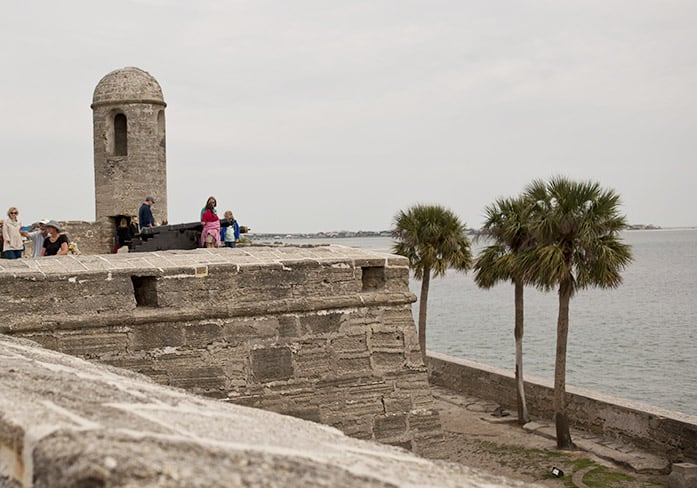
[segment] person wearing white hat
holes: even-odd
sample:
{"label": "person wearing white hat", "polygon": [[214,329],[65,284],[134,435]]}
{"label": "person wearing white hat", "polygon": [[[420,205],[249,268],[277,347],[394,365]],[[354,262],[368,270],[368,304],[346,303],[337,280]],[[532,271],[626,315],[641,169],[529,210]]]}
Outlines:
{"label": "person wearing white hat", "polygon": [[68,250],[69,241],[66,235],[60,233],[60,226],[56,221],[50,220],[45,224],[48,234],[44,241],[41,256],[66,255],[68,254],[69,248]]}
{"label": "person wearing white hat", "polygon": [[29,239],[32,244],[32,257],[34,258],[41,257],[43,248],[43,244],[45,239],[48,234],[45,224],[49,222],[47,219],[43,219],[38,222],[38,226],[33,230],[29,232]]}

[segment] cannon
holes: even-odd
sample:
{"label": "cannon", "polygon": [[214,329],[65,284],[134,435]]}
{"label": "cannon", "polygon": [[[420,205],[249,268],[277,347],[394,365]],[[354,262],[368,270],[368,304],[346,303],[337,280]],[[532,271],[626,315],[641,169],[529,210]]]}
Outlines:
{"label": "cannon", "polygon": [[[140,233],[134,236],[129,247],[129,252],[147,252],[165,250],[178,250],[193,249],[200,247],[200,239],[202,228],[201,222],[187,223],[149,227],[141,229]],[[220,219],[220,227],[232,225],[233,219]],[[240,231],[247,230],[241,226]]]}

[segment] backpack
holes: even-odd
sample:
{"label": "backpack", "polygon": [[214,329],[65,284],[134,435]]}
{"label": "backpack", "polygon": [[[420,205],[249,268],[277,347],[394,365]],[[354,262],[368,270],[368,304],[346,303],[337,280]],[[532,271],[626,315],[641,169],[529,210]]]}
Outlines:
{"label": "backpack", "polygon": [[227,242],[235,242],[234,227],[234,221],[226,229],[224,241]]}

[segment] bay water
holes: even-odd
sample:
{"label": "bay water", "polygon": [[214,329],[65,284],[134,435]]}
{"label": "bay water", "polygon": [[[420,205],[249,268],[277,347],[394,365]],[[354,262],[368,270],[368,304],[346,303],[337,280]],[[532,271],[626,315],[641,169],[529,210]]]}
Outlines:
{"label": "bay water", "polygon": [[[634,260],[623,273],[623,283],[618,289],[581,289],[571,301],[567,359],[567,384],[587,388],[607,394],[697,416],[697,229],[635,230],[622,233],[623,240],[632,246]],[[449,270],[444,278],[432,278],[429,293],[427,328],[427,348],[434,351],[514,371],[515,358],[513,328],[514,320],[513,285],[504,283],[484,291],[474,284],[471,272],[466,274]],[[524,374],[553,381],[558,307],[558,295],[554,292],[542,292],[532,288],[525,288]],[[288,243],[326,243],[391,252],[393,241],[387,237],[360,238],[282,239]],[[419,297],[421,282],[412,278],[409,288]],[[473,244],[474,256],[487,243]],[[418,301],[413,307],[415,323],[418,317]]]}

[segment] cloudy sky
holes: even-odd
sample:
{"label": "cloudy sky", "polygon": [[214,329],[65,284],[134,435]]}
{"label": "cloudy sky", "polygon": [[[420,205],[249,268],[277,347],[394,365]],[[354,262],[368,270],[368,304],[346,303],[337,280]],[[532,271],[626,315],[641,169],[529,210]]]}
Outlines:
{"label": "cloudy sky", "polygon": [[169,222],[194,222],[208,194],[217,196],[220,210],[232,209],[240,221],[259,232],[303,232],[390,229],[395,212],[417,203],[435,203],[453,209],[469,227],[480,227],[484,207],[498,197],[516,195],[533,179],[560,175],[597,181],[620,192],[629,222],[668,226],[696,226],[697,217],[697,3],[693,0],[552,0],[236,1],[232,0],[32,1],[8,0],[0,17],[0,146],[1,152],[0,211],[15,204],[24,223],[45,217],[60,220],[94,220],[91,96],[103,75],[129,65],[146,70],[160,82],[166,100]]}

